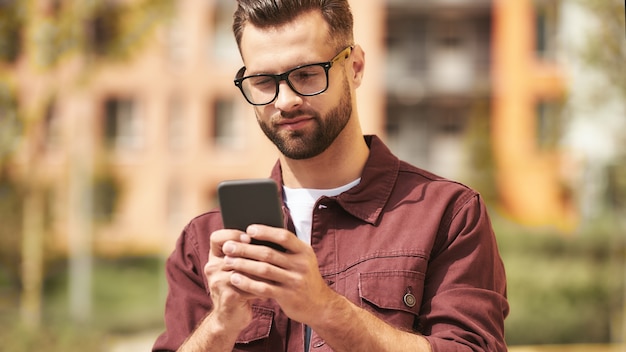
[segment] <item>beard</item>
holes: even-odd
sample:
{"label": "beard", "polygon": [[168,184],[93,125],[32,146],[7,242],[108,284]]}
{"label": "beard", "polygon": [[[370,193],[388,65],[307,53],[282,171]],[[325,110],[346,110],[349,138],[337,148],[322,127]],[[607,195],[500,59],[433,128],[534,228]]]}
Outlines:
{"label": "beard", "polygon": [[291,118],[306,114],[312,117],[313,127],[313,131],[293,130],[280,130],[271,122],[264,122],[257,116],[258,123],[265,135],[270,139],[283,155],[291,159],[298,160],[309,159],[321,154],[332,144],[348,123],[352,113],[352,97],[346,80],[344,76],[342,88],[343,93],[338,104],[333,108],[323,117],[316,111],[307,111],[299,110],[287,113],[281,113],[281,118]]}

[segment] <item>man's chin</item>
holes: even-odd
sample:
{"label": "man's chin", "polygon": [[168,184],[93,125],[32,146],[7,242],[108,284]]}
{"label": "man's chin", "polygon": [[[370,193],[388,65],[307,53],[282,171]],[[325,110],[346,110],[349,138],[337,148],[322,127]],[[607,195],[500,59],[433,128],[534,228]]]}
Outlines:
{"label": "man's chin", "polygon": [[288,142],[283,140],[280,144],[276,144],[280,152],[285,156],[290,159],[299,160],[309,159],[314,157],[320,154],[322,152],[310,148],[315,145],[315,144],[302,139],[295,138],[291,138]]}

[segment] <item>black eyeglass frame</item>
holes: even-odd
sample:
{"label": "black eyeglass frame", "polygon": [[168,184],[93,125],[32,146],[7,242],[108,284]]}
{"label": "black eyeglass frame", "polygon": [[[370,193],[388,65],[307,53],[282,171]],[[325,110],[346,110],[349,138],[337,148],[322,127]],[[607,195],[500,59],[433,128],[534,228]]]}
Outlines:
{"label": "black eyeglass frame", "polygon": [[[325,62],[307,64],[298,66],[280,74],[267,74],[265,73],[248,76],[243,76],[247,67],[244,66],[238,71],[234,80],[234,84],[239,88],[242,94],[248,103],[255,106],[261,106],[270,104],[275,101],[279,93],[279,86],[281,81],[285,81],[294,92],[301,96],[313,96],[321,94],[327,90],[329,86],[329,70],[332,68],[333,64],[342,58],[347,59],[351,54],[355,46],[351,45],[343,49],[329,61]],[[291,73],[297,70],[313,66],[320,66],[324,69],[326,77],[326,84],[324,88],[316,92],[305,94],[299,92],[293,85],[288,78]],[[266,103],[255,103],[250,100],[244,92],[243,81],[246,79],[256,77],[268,77],[273,79],[276,83],[276,91],[274,97]]]}

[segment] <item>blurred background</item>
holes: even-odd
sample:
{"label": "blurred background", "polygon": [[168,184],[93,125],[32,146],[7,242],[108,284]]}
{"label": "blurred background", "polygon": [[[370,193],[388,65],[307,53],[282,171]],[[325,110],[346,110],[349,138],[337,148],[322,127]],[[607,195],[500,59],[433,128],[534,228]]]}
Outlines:
{"label": "blurred background", "polygon": [[[230,29],[235,0],[0,0],[0,339],[3,351],[146,351],[161,329],[165,295],[164,262],[187,221],[216,205],[215,187],[223,178],[266,177],[278,154],[258,129],[253,113],[231,81],[242,64]],[[481,192],[488,205],[507,272],[511,313],[506,322],[507,341],[513,350],[522,346],[562,345],[561,350],[625,350],[626,204],[626,33],[623,0],[352,0],[357,43],[366,50],[366,78],[358,93],[360,115],[365,132],[379,134],[400,157],[416,165],[467,184]]]}

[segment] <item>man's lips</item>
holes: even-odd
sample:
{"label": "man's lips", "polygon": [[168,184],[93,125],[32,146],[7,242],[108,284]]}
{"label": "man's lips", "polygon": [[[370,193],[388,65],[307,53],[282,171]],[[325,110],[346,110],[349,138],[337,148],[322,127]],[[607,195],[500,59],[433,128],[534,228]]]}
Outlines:
{"label": "man's lips", "polygon": [[295,129],[301,128],[303,127],[311,121],[313,120],[313,118],[308,116],[304,116],[306,117],[300,117],[285,119],[280,120],[277,124],[280,128]]}

